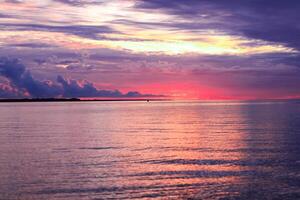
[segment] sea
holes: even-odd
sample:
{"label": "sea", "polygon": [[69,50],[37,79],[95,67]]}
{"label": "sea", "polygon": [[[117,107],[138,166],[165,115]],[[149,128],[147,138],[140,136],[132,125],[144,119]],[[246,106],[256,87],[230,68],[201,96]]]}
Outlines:
{"label": "sea", "polygon": [[0,103],[0,200],[47,200],[136,199],[210,199],[214,200],[249,199],[276,199],[280,200],[291,199],[300,199],[300,101],[281,101],[158,101],[142,102],[50,102]]}

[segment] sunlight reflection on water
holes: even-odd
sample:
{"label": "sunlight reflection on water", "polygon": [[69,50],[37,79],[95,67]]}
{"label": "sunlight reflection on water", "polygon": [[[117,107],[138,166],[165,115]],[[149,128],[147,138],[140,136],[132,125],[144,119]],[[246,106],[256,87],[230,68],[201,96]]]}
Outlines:
{"label": "sunlight reflection on water", "polygon": [[124,199],[128,198],[219,199],[291,199],[300,198],[300,149],[299,145],[300,131],[300,108],[298,102],[169,102],[77,102],[73,103],[0,103],[0,199]]}

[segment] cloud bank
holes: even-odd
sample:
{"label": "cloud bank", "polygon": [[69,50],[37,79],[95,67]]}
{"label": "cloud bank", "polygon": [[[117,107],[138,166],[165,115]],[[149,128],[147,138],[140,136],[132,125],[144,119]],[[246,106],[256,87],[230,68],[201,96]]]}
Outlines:
{"label": "cloud bank", "polygon": [[41,81],[34,78],[29,70],[27,70],[25,66],[16,59],[0,58],[0,76],[4,77],[7,81],[7,84],[0,84],[0,98],[8,98],[27,97],[38,98],[61,97],[82,97],[125,98],[155,97],[155,95],[147,94],[142,94],[135,91],[131,91],[127,93],[123,93],[118,90],[100,90],[95,87],[93,83],[86,81],[80,82],[76,80],[71,79],[67,79],[62,76],[58,75],[57,77],[57,81],[55,82],[48,80]]}

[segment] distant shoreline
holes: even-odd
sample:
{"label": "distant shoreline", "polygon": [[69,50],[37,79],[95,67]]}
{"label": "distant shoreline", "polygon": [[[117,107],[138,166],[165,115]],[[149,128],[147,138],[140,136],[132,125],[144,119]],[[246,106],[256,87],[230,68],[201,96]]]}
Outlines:
{"label": "distant shoreline", "polygon": [[[31,99],[29,98],[26,98],[22,99],[0,99],[0,103],[9,103],[9,102],[13,103],[17,103],[28,102],[28,103],[33,102],[127,102],[136,102],[165,101],[177,101],[174,99],[133,99],[135,98],[129,99],[131,98],[125,99],[112,99],[114,98],[108,99],[90,99],[70,98],[35,98]],[[260,100],[186,100],[191,102],[196,101],[198,101],[206,103],[212,102],[210,103],[227,102],[283,102],[281,101],[299,102],[300,104],[300,99],[262,99]]]}
{"label": "distant shoreline", "polygon": [[35,99],[0,99],[0,103],[13,102],[17,102],[15,103],[22,102],[79,102],[98,101],[102,102],[113,101],[147,101],[145,102],[154,101],[165,101],[169,99],[88,99],[70,98],[37,98]]}

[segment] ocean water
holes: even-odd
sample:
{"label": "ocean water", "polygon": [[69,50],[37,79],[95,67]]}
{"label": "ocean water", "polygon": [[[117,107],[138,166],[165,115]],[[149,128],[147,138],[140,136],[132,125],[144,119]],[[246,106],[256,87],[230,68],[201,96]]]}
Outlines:
{"label": "ocean water", "polygon": [[257,102],[104,102],[32,103],[0,103],[0,200],[18,199],[27,200],[59,199],[63,200],[90,199],[278,199],[300,199],[300,103],[295,101]]}

